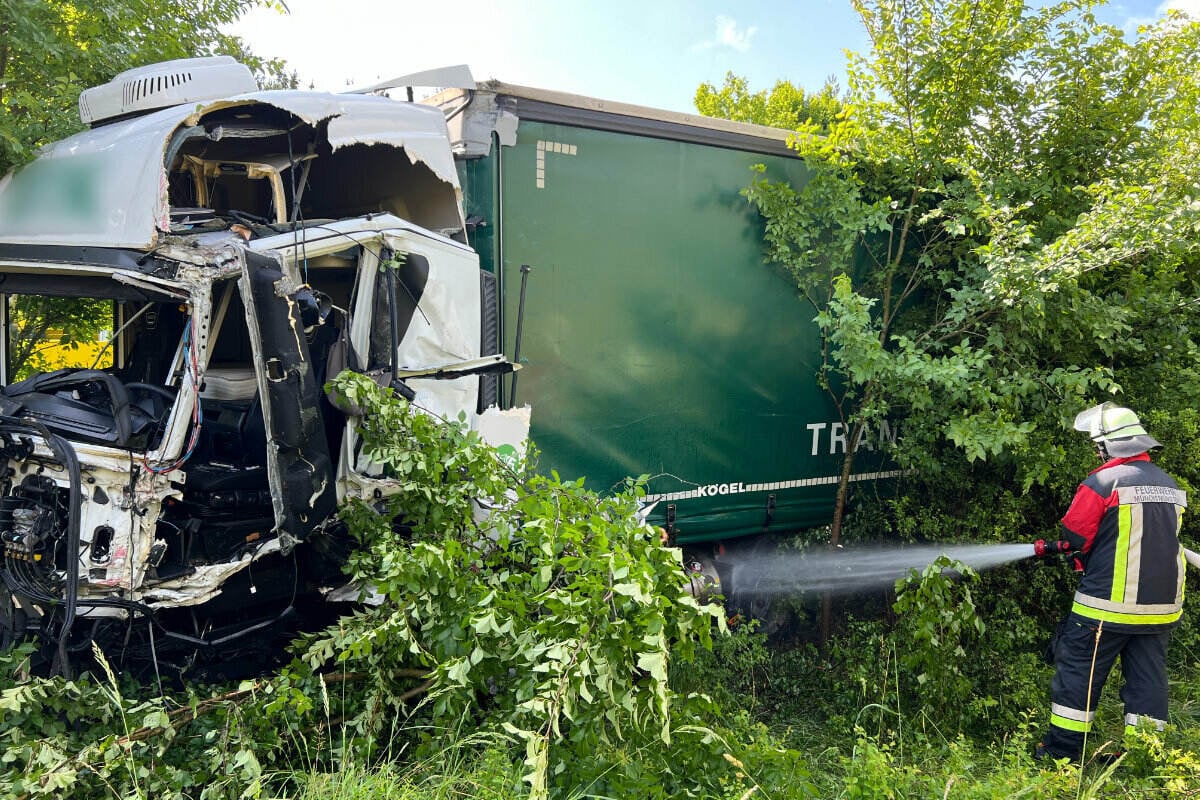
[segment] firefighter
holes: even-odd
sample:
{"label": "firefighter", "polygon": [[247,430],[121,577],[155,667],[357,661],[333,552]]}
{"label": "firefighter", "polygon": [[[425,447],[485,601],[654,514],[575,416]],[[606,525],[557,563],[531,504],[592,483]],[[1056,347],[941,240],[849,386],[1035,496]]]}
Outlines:
{"label": "firefighter", "polygon": [[1167,649],[1170,632],[1181,618],[1184,589],[1184,557],[1178,534],[1187,497],[1172,478],[1150,461],[1148,450],[1161,444],[1147,434],[1134,411],[1106,402],[1078,414],[1074,428],[1090,435],[1103,462],[1079,487],[1062,521],[1066,540],[1078,554],[1084,570],[1070,612],[1054,645],[1056,670],[1051,689],[1052,701],[1049,731],[1034,753],[1037,758],[1080,758],[1101,692],[1114,661],[1120,656],[1124,684],[1121,690],[1127,730],[1145,721],[1161,729],[1168,715]]}

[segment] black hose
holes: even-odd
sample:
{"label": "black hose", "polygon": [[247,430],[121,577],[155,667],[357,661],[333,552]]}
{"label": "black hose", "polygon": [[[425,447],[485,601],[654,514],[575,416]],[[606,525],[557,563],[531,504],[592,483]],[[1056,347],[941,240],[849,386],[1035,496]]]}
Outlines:
{"label": "black hose", "polygon": [[72,679],[69,658],[66,647],[76,618],[77,610],[79,571],[80,513],[81,479],[78,459],[74,449],[67,441],[43,428],[41,433],[47,445],[68,471],[69,491],[67,534],[67,579],[65,589],[66,608],[58,644],[61,674],[68,680]]}
{"label": "black hose", "polygon": [[[65,603],[64,616],[57,644],[58,671],[67,679],[72,679],[67,644],[76,618],[78,603],[81,479],[78,458],[71,444],[36,422],[0,416],[0,431],[39,436],[68,472],[68,516],[67,523],[66,568],[67,576],[63,599]],[[51,601],[57,603],[59,599],[55,598]]]}

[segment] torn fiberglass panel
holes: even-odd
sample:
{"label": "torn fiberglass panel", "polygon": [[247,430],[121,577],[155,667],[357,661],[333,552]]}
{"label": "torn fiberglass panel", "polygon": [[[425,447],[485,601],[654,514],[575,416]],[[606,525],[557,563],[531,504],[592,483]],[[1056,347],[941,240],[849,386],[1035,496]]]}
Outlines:
{"label": "torn fiberglass panel", "polygon": [[[288,284],[277,261],[255,253],[247,253],[240,287],[258,381],[267,439],[267,470],[278,531],[299,540],[329,516],[336,506],[336,493],[322,410],[327,406],[306,337],[297,297],[303,302],[311,302],[311,291],[301,286],[286,294]],[[326,352],[315,355],[323,364]]]}
{"label": "torn fiberglass panel", "polygon": [[445,122],[436,110],[383,98],[300,92],[259,92],[224,101],[170,108],[102,125],[46,147],[34,162],[0,179],[0,242],[150,250],[164,232],[178,231],[190,211],[242,212],[267,221],[336,218],[371,212],[391,212],[438,231],[462,228],[457,177],[446,142]]}

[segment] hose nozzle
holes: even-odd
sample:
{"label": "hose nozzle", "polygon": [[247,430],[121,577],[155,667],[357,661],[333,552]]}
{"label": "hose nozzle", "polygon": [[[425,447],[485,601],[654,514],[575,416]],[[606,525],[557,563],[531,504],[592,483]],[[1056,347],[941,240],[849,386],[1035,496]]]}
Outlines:
{"label": "hose nozzle", "polygon": [[1065,540],[1049,541],[1040,539],[1034,542],[1034,555],[1043,558],[1058,555],[1062,555],[1070,561],[1073,570],[1078,573],[1084,573],[1084,565],[1081,554],[1075,551],[1070,542]]}
{"label": "hose nozzle", "polygon": [[1069,542],[1065,540],[1053,541],[1048,541],[1040,538],[1033,543],[1034,551],[1034,555],[1038,557],[1045,557],[1054,555],[1067,554],[1071,552],[1073,548]]}

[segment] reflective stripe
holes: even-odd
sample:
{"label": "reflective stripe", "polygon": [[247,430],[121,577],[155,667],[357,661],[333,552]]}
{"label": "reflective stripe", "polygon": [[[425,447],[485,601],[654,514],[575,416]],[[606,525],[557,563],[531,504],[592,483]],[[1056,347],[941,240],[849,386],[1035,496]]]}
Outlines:
{"label": "reflective stripe", "polygon": [[1076,605],[1085,607],[1092,610],[1137,616],[1152,615],[1164,615],[1176,613],[1182,610],[1182,603],[1140,604],[1133,602],[1118,603],[1087,595],[1081,592],[1076,592],[1074,599]]}
{"label": "reflective stripe", "polygon": [[1116,489],[1120,505],[1127,505],[1149,503],[1170,503],[1183,508],[1187,505],[1187,493],[1181,490],[1164,486],[1124,486]]}
{"label": "reflective stripe", "polygon": [[[1118,509],[1118,534],[1113,563],[1113,576],[1109,600],[1121,604],[1126,598],[1126,579],[1129,568],[1131,530],[1135,522],[1133,512],[1135,507],[1127,505],[1121,505]],[[1140,525],[1142,515],[1138,514],[1136,522]],[[1140,505],[1136,508],[1140,511]],[[1133,598],[1137,596],[1135,591]]]}
{"label": "reflective stripe", "polygon": [[[1184,554],[1184,549],[1181,544],[1179,557],[1180,559],[1177,578],[1177,589],[1176,596],[1178,601],[1182,606],[1185,596],[1185,584],[1186,570],[1188,563]],[[1180,526],[1181,528],[1182,519],[1180,519]]]}
{"label": "reflective stripe", "polygon": [[1094,720],[1096,712],[1077,709],[1054,703],[1051,704],[1051,714],[1069,720],[1080,722],[1090,722]]}
{"label": "reflective stripe", "polygon": [[1145,625],[1173,623],[1179,620],[1182,614],[1182,609],[1169,613],[1158,614],[1113,612],[1092,608],[1077,602],[1072,605],[1072,612],[1083,617],[1094,620],[1135,625]]}
{"label": "reflective stripe", "polygon": [[1141,571],[1141,562],[1144,527],[1143,517],[1144,507],[1140,505],[1132,507],[1131,517],[1130,548],[1127,561],[1126,581],[1124,595],[1121,599],[1136,601],[1139,595]]}
{"label": "reflective stripe", "polygon": [[1127,729],[1136,728],[1142,720],[1152,722],[1158,731],[1162,731],[1166,723],[1162,720],[1146,715],[1142,715],[1127,713],[1125,715],[1125,724]]}
{"label": "reflective stripe", "polygon": [[1050,725],[1068,730],[1085,733],[1090,731],[1092,727],[1092,722],[1082,722],[1051,714]]}

